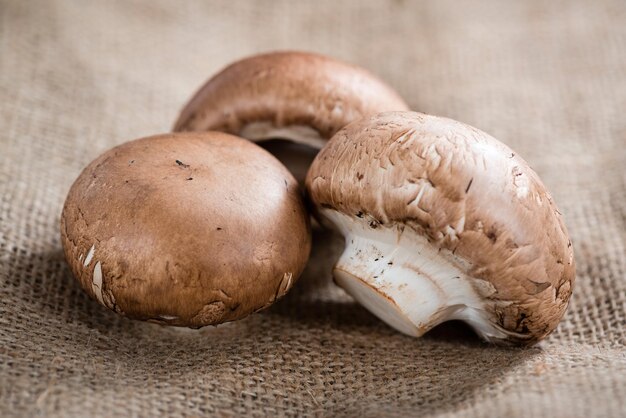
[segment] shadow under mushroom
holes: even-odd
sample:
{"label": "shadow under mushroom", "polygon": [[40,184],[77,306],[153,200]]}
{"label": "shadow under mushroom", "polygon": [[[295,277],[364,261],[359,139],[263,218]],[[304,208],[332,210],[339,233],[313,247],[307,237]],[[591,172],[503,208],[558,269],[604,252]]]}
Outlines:
{"label": "shadow under mushroom", "polygon": [[[62,381],[70,378],[74,370],[81,370],[81,384],[116,391],[121,382],[142,377],[148,384],[137,389],[137,397],[143,391],[163,391],[156,382],[167,380],[170,386],[186,387],[186,396],[223,397],[242,391],[240,382],[247,381],[246,393],[263,394],[281,388],[286,399],[297,399],[308,410],[339,414],[383,413],[387,410],[424,413],[449,409],[462,402],[470,401],[506,376],[514,368],[538,355],[541,349],[504,349],[481,343],[466,327],[455,324],[444,325],[421,339],[407,337],[391,329],[345,295],[333,296],[335,291],[327,274],[313,281],[312,273],[326,267],[312,266],[299,286],[270,309],[237,322],[195,330],[176,328],[129,320],[107,310],[85,294],[66,266],[62,251],[40,254],[14,253],[11,264],[26,280],[11,282],[16,288],[5,302],[22,306],[23,314],[6,328],[15,335],[17,350],[40,351],[44,346],[47,358],[61,358],[54,372],[54,379]],[[44,390],[45,382],[32,381],[33,390]],[[270,397],[252,398],[264,408]],[[318,255],[330,249],[316,248],[313,255]],[[43,362],[34,368],[47,369],[49,365]],[[331,239],[323,232],[322,239]]]}

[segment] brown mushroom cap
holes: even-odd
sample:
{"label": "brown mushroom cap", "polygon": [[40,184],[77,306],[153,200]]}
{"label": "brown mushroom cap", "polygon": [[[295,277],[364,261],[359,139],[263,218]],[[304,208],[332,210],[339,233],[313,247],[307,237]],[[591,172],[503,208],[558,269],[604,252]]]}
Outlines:
{"label": "brown mushroom cap", "polygon": [[[355,277],[389,300],[388,308],[371,307],[374,312],[403,332],[418,336],[447,319],[464,319],[485,338],[496,342],[509,341],[526,344],[535,342],[552,332],[564,314],[571,294],[575,273],[572,246],[559,212],[544,184],[524,160],[508,147],[481,131],[453,120],[411,112],[387,112],[355,122],[338,132],[317,156],[308,173],[306,181],[307,191],[321,216],[330,220],[346,235],[347,248],[335,272],[364,299],[362,284],[350,284]],[[413,320],[387,318],[383,316],[411,315],[407,311],[422,309],[410,304],[412,299],[405,295],[418,280],[429,282],[438,301],[430,311],[415,312]],[[413,252],[402,255],[402,266],[391,267],[393,257],[399,258],[403,246],[410,246]],[[366,235],[367,246],[353,243]],[[376,265],[383,262],[388,267],[382,273]],[[470,303],[463,292],[471,293]],[[398,314],[390,314],[389,309],[399,310]],[[387,303],[377,299],[372,305]],[[377,262],[364,260],[371,255]],[[363,255],[369,251],[380,253]]]}
{"label": "brown mushroom cap", "polygon": [[349,123],[363,116],[390,110],[408,110],[408,106],[397,93],[376,77],[364,69],[317,54],[298,52],[276,52],[251,57],[235,62],[210,79],[195,95],[182,111],[174,127],[174,131],[198,131],[213,130],[231,133],[255,141],[270,139],[285,139],[320,149],[333,134]]}
{"label": "brown mushroom cap", "polygon": [[111,149],[89,164],[71,187],[61,217],[61,235],[66,258],[85,291],[108,308],[131,318],[156,321],[173,325],[195,327],[235,320],[268,306],[288,291],[304,268],[310,249],[310,225],[296,180],[272,155],[248,141],[222,132],[168,134],[135,140]]}

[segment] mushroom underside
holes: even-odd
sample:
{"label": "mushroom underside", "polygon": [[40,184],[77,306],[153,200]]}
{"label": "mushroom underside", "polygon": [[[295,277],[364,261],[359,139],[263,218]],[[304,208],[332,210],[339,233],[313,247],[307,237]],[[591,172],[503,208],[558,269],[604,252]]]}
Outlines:
{"label": "mushroom underside", "polygon": [[487,341],[505,343],[510,340],[523,341],[530,337],[507,330],[497,325],[494,310],[498,306],[509,306],[512,302],[486,298],[483,294],[496,291],[490,283],[466,274],[469,269],[468,263],[448,250],[437,247],[411,229],[400,225],[382,225],[372,222],[365,216],[356,218],[331,209],[323,209],[320,214],[337,227],[344,236],[346,246],[333,271],[335,282],[361,304],[390,326],[407,335],[419,337],[439,324],[452,320],[460,320],[471,326],[478,335]]}
{"label": "mushroom underside", "polygon": [[252,141],[272,154],[292,173],[301,186],[303,185],[308,169],[319,151],[324,145],[326,141],[317,130],[305,125],[291,125],[283,127],[275,127],[269,122],[253,122],[244,126],[239,133],[240,136]]}
{"label": "mushroom underside", "polygon": [[240,130],[238,135],[255,142],[265,140],[278,138],[288,140],[300,144],[307,145],[312,148],[319,150],[326,144],[327,139],[323,138],[319,131],[312,127],[307,125],[294,124],[283,126],[277,126],[269,121],[257,121],[245,124]]}

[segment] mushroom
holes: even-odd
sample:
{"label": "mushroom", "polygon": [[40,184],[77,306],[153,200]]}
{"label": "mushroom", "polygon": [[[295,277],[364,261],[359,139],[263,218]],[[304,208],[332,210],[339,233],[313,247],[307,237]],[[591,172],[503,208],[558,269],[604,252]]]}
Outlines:
{"label": "mushroom", "polygon": [[412,112],[387,112],[354,122],[337,133],[315,159],[306,177],[307,192],[322,222],[336,227],[345,237],[346,248],[333,269],[335,282],[382,320],[403,333],[418,337],[440,323],[450,320],[466,321],[483,339],[497,343],[533,344],[553,331],[565,312],[571,294],[575,273],[572,245],[556,205],[538,176],[519,155],[492,137],[470,126],[448,119]]}
{"label": "mushroom", "polygon": [[309,218],[295,179],[276,158],[251,142],[223,133],[207,132],[168,134],[135,140],[109,150],[86,167],[70,189],[61,217],[61,236],[66,258],[74,274],[86,292],[104,306],[128,317],[179,326],[198,327],[236,320],[269,306],[288,291],[302,272],[310,251],[310,231]]}
{"label": "mushroom", "polygon": [[372,74],[361,68],[320,55],[300,52],[277,52],[254,56],[235,62],[210,79],[195,95],[182,111],[173,131],[198,131],[215,130],[231,133],[259,143],[269,140],[281,140],[301,145],[280,152],[281,144],[272,143],[270,150],[297,175],[302,171],[301,180],[318,150],[322,148],[330,137],[347,124],[363,116],[390,110],[408,110],[408,106],[396,92]]}

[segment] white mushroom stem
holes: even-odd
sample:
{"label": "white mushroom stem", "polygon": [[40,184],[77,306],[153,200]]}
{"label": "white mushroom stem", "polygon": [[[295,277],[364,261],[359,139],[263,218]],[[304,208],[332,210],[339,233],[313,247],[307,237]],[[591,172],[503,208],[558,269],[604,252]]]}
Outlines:
{"label": "white mushroom stem", "polygon": [[510,334],[499,327],[490,320],[491,315],[486,308],[485,293],[494,293],[496,289],[486,289],[489,283],[465,275],[467,263],[447,250],[438,248],[403,225],[386,226],[378,224],[369,219],[348,216],[331,209],[324,209],[321,214],[332,222],[344,235],[346,247],[333,272],[336,283],[370,311],[392,327],[405,334],[418,337],[442,322],[450,320],[461,320],[467,322],[479,335],[488,340],[505,338]]}

